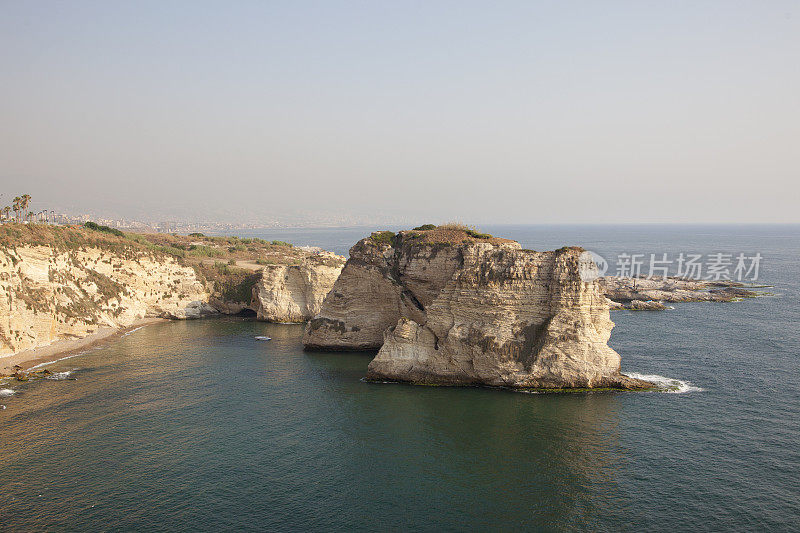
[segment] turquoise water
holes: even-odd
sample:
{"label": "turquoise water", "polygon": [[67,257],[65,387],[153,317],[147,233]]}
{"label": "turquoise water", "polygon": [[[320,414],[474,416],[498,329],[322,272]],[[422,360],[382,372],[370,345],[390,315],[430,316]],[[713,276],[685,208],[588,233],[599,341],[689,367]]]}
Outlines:
{"label": "turquoise water", "polygon": [[[653,313],[615,312],[611,345],[623,355],[623,371],[658,375],[685,381],[685,393],[610,393],[535,395],[488,389],[424,387],[361,382],[370,355],[302,352],[302,326],[265,324],[237,318],[156,324],[130,333],[85,354],[51,365],[61,379],[0,385],[14,392],[0,399],[8,408],[0,412],[0,530],[434,530],[717,530],[796,530],[800,509],[800,358],[798,283],[799,227],[763,227],[645,228],[518,227],[490,228],[493,233],[512,236],[529,248],[544,249],[579,243],[597,252],[726,251],[763,253],[762,282],[774,284],[776,296],[725,304],[676,304],[674,310]],[[320,229],[304,242],[334,248],[352,235]],[[270,335],[271,342],[256,342],[255,335]]]}

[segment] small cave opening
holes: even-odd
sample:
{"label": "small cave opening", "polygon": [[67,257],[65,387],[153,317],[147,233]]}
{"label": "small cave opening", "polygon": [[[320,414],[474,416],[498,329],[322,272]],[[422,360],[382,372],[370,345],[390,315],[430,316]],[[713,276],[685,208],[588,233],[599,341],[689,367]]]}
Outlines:
{"label": "small cave opening", "polygon": [[252,309],[248,308],[243,308],[242,310],[238,312],[235,316],[239,317],[250,318],[255,318],[257,315],[256,311]]}

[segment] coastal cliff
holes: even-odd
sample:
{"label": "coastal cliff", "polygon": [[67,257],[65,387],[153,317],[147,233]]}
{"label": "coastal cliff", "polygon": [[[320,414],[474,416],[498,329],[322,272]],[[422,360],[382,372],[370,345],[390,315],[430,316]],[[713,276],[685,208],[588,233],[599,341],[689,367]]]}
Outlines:
{"label": "coastal cliff", "polygon": [[367,379],[431,384],[504,386],[518,388],[646,388],[649,384],[620,374],[620,356],[607,345],[612,327],[608,305],[596,282],[583,282],[580,275],[581,248],[566,248],[549,252],[524,251],[517,242],[481,234],[468,229],[439,227],[397,233],[378,232],[356,244],[338,280],[322,305],[321,313],[310,321],[304,340],[307,349],[338,350],[380,349],[368,368]]}
{"label": "coastal cliff", "polygon": [[333,286],[345,263],[345,258],[328,252],[322,252],[305,258],[299,264],[287,265],[268,265],[263,268],[261,275],[253,290],[253,303],[258,319],[274,322],[304,322],[319,313],[323,300]]}
{"label": "coastal cliff", "polygon": [[46,246],[32,246],[0,251],[0,356],[49,344],[60,339],[82,337],[93,333],[100,327],[123,328],[145,317],[194,318],[215,314],[217,310],[208,304],[211,295],[192,268],[180,265],[174,258],[134,252],[124,255],[100,248],[90,247],[80,250],[62,251]]}
{"label": "coastal cliff", "polygon": [[0,227],[0,374],[10,372],[8,356],[50,345],[126,328],[150,318],[191,319],[220,314],[236,314],[248,309],[264,321],[303,321],[316,313],[344,263],[344,258],[319,250],[294,247],[284,242],[218,237],[126,234],[109,228],[63,227],[39,225],[5,224]]}

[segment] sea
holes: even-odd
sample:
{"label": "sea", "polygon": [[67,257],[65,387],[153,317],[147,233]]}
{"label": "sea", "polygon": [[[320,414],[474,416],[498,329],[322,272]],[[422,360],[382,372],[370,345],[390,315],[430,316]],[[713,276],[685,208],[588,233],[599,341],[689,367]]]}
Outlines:
{"label": "sea", "polygon": [[[371,354],[303,352],[303,325],[277,325],[236,317],[150,325],[48,366],[55,374],[38,382],[0,382],[0,501],[0,531],[732,531],[800,531],[800,226],[743,225],[719,226],[670,225],[554,226],[485,226],[481,230],[518,240],[526,249],[545,250],[578,244],[607,260],[610,274],[641,261],[644,274],[654,258],[675,262],[699,254],[704,271],[735,270],[741,256],[762,297],[727,303],[677,303],[659,312],[614,311],[610,345],[622,355],[622,371],[668,384],[664,392],[613,392],[534,394],[487,388],[432,387],[362,382]],[[240,234],[321,247],[343,254],[371,228],[263,231]]]}

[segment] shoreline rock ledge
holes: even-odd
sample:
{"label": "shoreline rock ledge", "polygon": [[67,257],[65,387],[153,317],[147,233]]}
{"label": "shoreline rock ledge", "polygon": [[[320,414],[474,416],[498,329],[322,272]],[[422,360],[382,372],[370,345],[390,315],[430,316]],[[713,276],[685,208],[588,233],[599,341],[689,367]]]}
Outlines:
{"label": "shoreline rock ledge", "polygon": [[399,381],[421,384],[476,385],[544,389],[612,388],[633,390],[651,388],[653,384],[620,374],[620,355],[607,345],[612,327],[608,303],[597,282],[583,282],[580,273],[589,257],[578,247],[546,252],[524,251],[516,241],[497,238],[465,228],[440,226],[425,230],[375,233],[354,245],[344,269],[324,301],[319,314],[308,323],[303,345],[310,350],[380,350],[368,368],[367,379]]}

